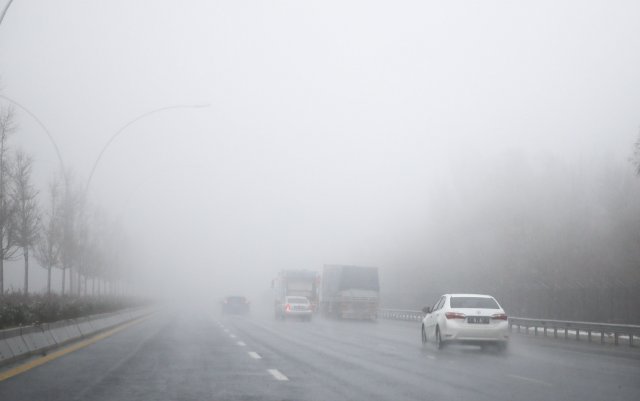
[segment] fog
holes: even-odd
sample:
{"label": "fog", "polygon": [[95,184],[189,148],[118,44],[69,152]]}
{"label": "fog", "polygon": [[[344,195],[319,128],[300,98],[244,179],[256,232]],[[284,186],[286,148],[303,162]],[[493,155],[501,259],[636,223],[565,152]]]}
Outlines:
{"label": "fog", "polygon": [[[535,281],[572,287],[580,275],[639,283],[640,183],[629,160],[640,128],[640,4],[633,1],[440,2],[420,1],[147,2],[15,1],[0,26],[0,93],[30,110],[49,129],[76,181],[84,185],[102,148],[119,129],[143,113],[169,106],[207,105],[199,108],[173,108],[148,115],[123,130],[101,157],[86,193],[90,202],[124,227],[127,243],[125,254],[129,289],[145,296],[200,297],[209,299],[237,293],[263,300],[273,277],[282,269],[321,270],[324,264],[379,266],[384,305],[415,308],[447,291],[500,291]],[[22,108],[15,108],[18,127],[9,144],[34,155],[34,178],[44,204],[47,182],[59,167],[57,156],[43,129]],[[6,287],[22,288],[21,261],[5,265]],[[33,264],[31,288],[40,292],[46,285],[46,272]],[[59,288],[62,273],[56,271],[54,288]]]}

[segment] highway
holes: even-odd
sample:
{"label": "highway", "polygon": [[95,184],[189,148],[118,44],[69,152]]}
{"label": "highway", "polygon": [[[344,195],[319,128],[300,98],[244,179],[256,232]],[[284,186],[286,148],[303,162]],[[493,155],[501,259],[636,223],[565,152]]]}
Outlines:
{"label": "highway", "polygon": [[[162,311],[105,339],[0,382],[0,400],[200,400],[531,400],[640,400],[640,352],[634,349],[519,336],[515,334],[507,354],[465,346],[451,346],[441,351],[420,345],[419,323],[391,321],[362,322],[315,319],[311,322],[277,321],[267,313],[254,313],[250,316],[221,316],[211,311],[190,315],[176,311]],[[19,365],[5,367],[5,372]]]}

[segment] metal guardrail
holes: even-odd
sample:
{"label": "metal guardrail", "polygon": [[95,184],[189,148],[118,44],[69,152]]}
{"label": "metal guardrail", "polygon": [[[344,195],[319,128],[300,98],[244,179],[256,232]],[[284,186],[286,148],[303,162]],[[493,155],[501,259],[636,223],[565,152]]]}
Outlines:
{"label": "metal guardrail", "polygon": [[[640,325],[628,325],[590,322],[567,321],[540,319],[535,319],[515,317],[509,317],[508,321],[509,325],[509,331],[514,332],[514,326],[517,333],[529,333],[533,328],[533,335],[536,336],[541,332],[543,336],[548,336],[549,332],[553,332],[553,338],[559,338],[558,331],[566,339],[572,338],[580,342],[582,334],[586,334],[586,338],[588,342],[592,341],[594,334],[600,336],[600,343],[605,343],[607,338],[612,337],[614,345],[619,345],[621,338],[628,338],[628,345],[634,347],[634,339],[640,338]],[[423,311],[392,309],[379,309],[379,316],[384,319],[411,321],[421,321],[424,316]]]}
{"label": "metal guardrail", "polygon": [[588,342],[591,342],[594,333],[599,334],[600,339],[600,343],[605,343],[605,337],[613,336],[614,345],[619,345],[621,337],[628,337],[628,345],[634,347],[634,337],[640,337],[640,325],[629,325],[587,322],[534,319],[514,317],[509,317],[509,329],[513,332],[513,327],[517,326],[517,332],[521,333],[523,327],[527,335],[532,327],[536,337],[541,329],[544,336],[548,335],[549,331],[553,331],[553,337],[557,339],[559,330],[565,339],[569,339],[570,335],[578,341],[581,341],[581,335],[586,333]]}
{"label": "metal guardrail", "polygon": [[415,321],[420,321],[423,319],[424,315],[422,311],[409,310],[391,309],[379,309],[379,316],[384,319],[396,320]]}

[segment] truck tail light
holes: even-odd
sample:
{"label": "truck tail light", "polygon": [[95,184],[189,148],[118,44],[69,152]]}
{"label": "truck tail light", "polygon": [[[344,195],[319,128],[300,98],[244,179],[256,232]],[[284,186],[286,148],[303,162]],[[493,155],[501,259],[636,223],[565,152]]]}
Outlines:
{"label": "truck tail light", "polygon": [[291,310],[291,306],[290,304],[286,304],[285,306],[285,310],[286,312],[290,312]]}

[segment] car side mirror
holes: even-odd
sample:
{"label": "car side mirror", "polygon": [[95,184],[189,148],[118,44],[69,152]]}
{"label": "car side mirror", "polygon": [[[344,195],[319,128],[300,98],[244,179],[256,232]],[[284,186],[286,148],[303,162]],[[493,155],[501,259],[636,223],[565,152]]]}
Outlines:
{"label": "car side mirror", "polygon": [[423,307],[422,311],[425,315],[431,313],[431,308],[429,307]]}

